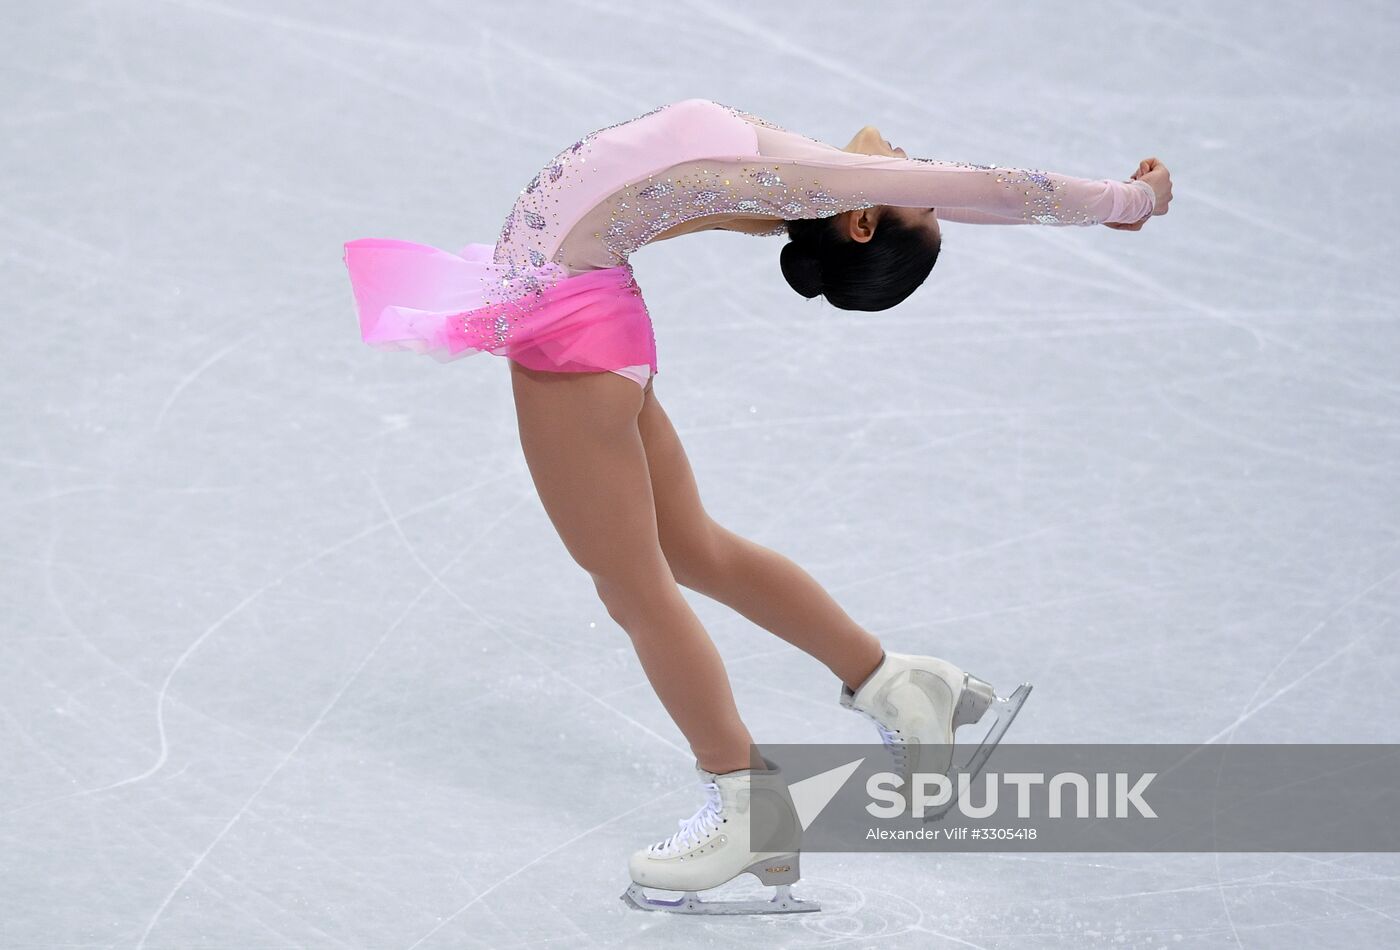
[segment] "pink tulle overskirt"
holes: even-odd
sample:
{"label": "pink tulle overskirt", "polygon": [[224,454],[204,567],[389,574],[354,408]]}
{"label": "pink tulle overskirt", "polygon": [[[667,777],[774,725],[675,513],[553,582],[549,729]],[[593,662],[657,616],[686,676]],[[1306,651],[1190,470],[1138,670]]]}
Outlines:
{"label": "pink tulle overskirt", "polygon": [[648,363],[656,372],[656,350],[651,318],[628,265],[570,275],[553,261],[524,273],[493,262],[494,244],[470,244],[457,253],[407,241],[370,238],[346,242],[344,254],[364,342],[379,349],[418,352],[444,362],[481,352],[508,357],[531,369],[561,372],[595,372]]}

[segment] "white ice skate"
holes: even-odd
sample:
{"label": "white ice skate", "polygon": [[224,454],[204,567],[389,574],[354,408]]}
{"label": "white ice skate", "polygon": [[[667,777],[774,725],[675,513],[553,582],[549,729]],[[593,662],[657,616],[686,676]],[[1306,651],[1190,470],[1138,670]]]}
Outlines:
{"label": "white ice skate", "polygon": [[[997,718],[975,752],[955,770],[975,780],[1033,688],[1024,682],[1007,698],[1000,698],[990,684],[936,657],[887,653],[877,668],[855,692],[843,684],[840,704],[873,720],[907,786],[914,773],[936,773],[948,775],[953,771],[954,731],[960,726],[978,723],[990,707]],[[945,814],[951,803],[924,817],[935,820]]]}
{"label": "white ice skate", "polygon": [[[666,839],[634,853],[628,865],[632,883],[620,898],[635,909],[696,914],[770,914],[821,910],[819,904],[791,896],[790,886],[798,880],[801,826],[788,791],[778,768],[766,759],[767,770],[750,769],[718,774],[697,769],[708,801],[692,818],[678,822],[680,830]],[[746,872],[777,888],[771,900],[702,900],[697,892],[719,886]],[[644,887],[682,893],[677,899],[664,899],[647,896]]]}

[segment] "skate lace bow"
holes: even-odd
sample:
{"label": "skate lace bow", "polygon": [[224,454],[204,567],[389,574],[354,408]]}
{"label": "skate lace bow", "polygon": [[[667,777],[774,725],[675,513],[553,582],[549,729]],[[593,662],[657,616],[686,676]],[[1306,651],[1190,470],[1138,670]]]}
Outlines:
{"label": "skate lace bow", "polygon": [[707,802],[691,818],[678,820],[678,831],[662,841],[650,846],[650,852],[657,855],[673,855],[688,849],[701,841],[706,834],[717,830],[720,822],[721,797],[717,783],[710,782],[703,785],[707,795]]}

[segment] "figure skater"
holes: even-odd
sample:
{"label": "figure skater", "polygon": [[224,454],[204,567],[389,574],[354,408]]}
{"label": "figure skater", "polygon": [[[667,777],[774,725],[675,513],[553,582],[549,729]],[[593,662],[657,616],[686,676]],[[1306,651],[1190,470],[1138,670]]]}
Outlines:
{"label": "figure skater", "polygon": [[[781,273],[797,292],[848,310],[880,311],[897,305],[925,280],[940,254],[940,223],[1094,225],[1138,231],[1150,216],[1168,213],[1170,173],[1156,158],[1145,159],[1129,181],[1080,179],[1049,172],[910,157],[867,125],[840,149],[711,100],[693,97],[585,135],[551,160],[520,192],[494,245],[469,244],[457,254],[404,240],[362,239],[344,245],[364,341],[378,348],[419,352],[445,361],[484,351],[508,359],[521,446],[540,499],[569,554],[590,575],[605,609],[629,636],[650,684],[690,745],[707,801],[676,833],[632,855],[626,900],[635,907],[705,913],[781,912],[816,908],[788,892],[798,875],[798,830],[778,842],[750,841],[750,828],[793,825],[792,808],[777,766],[760,756],[738,711],[720,655],[679,589],[683,586],[711,597],[819,660],[841,681],[841,704],[872,719],[905,774],[947,770],[955,731],[997,706],[1000,714],[978,753],[984,763],[1030,688],[1026,684],[1002,701],[988,684],[939,657],[886,652],[801,566],[717,524],[704,509],[683,447],[653,389],[658,369],[652,323],[628,261],[645,244],[709,229],[789,237],[780,254]],[[697,894],[746,872],[777,888],[773,901],[701,901]],[[683,893],[674,902],[648,897],[642,886]]]}

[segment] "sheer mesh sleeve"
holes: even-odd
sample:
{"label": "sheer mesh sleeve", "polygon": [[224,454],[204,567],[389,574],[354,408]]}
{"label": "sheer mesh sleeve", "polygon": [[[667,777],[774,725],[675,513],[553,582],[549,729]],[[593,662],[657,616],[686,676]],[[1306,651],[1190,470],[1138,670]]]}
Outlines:
{"label": "sheer mesh sleeve", "polygon": [[[1077,178],[1053,172],[919,158],[904,158],[853,153],[768,124],[755,126],[760,156],[765,168],[776,173],[788,193],[797,199],[792,210],[797,211],[803,195],[825,202],[821,214],[785,214],[789,217],[811,217],[878,205],[936,208],[939,219],[984,224],[1094,225],[1104,223],[1132,223],[1151,215],[1156,198],[1148,182]],[[772,190],[761,179],[753,181],[755,196]]]}

